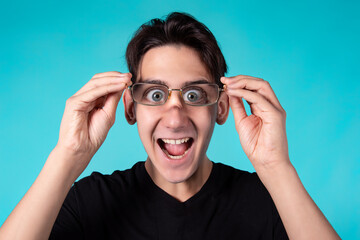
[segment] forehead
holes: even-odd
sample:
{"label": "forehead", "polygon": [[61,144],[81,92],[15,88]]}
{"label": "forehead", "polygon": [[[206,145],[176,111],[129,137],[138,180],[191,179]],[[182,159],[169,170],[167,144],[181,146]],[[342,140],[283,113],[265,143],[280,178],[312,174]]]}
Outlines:
{"label": "forehead", "polygon": [[181,45],[168,45],[150,49],[143,57],[139,66],[139,72],[137,81],[153,81],[155,80],[163,82],[169,86],[174,87],[178,87],[183,85],[186,83],[204,80],[208,82],[212,82],[211,76],[205,65],[201,60],[198,53],[194,50],[188,47]]}

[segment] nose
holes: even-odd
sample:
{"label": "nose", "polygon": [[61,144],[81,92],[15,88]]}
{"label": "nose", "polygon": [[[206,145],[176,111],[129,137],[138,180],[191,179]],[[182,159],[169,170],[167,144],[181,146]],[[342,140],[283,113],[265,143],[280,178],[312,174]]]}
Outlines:
{"label": "nose", "polygon": [[178,108],[183,108],[184,104],[182,97],[182,93],[181,93],[180,89],[171,89],[168,97],[167,102],[166,104],[170,105],[174,105],[180,107]]}
{"label": "nose", "polygon": [[165,126],[175,131],[179,131],[186,127],[186,124],[187,126],[189,120],[187,116],[187,111],[180,92],[178,91],[172,91],[170,96],[165,105],[166,108],[164,112],[163,119]]}

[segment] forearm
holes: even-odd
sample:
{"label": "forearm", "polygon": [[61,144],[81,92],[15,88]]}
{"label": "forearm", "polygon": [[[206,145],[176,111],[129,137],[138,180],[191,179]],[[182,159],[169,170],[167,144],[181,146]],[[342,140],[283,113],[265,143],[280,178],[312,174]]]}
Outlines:
{"label": "forearm", "polygon": [[295,168],[290,163],[290,161],[283,161],[288,163],[282,166],[274,168],[262,169],[257,170],[260,178],[269,192],[274,202],[290,239],[324,239],[328,240],[333,239],[340,239],[340,238],[325,217],[309,195],[301,182]]}
{"label": "forearm", "polygon": [[48,239],[53,225],[60,209],[67,194],[73,183],[81,172],[76,169],[69,163],[76,159],[70,159],[70,157],[60,150],[55,148],[49,156],[41,172],[31,187],[9,216],[3,225],[0,230],[0,239]]}

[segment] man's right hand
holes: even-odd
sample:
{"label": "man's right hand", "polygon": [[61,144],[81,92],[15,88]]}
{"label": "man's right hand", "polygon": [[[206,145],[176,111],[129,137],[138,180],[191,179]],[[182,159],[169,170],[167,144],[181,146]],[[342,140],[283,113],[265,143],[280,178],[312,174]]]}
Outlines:
{"label": "man's right hand", "polygon": [[131,73],[109,72],[97,74],[75,94],[67,100],[63,118],[61,123],[59,139],[57,145],[50,154],[44,166],[39,175],[31,187],[0,228],[0,239],[48,239],[54,223],[66,196],[73,183],[86,167],[93,156],[104,141],[108,132],[114,123],[117,106],[123,92],[127,85],[131,85]]}
{"label": "man's right hand", "polygon": [[59,138],[56,148],[73,156],[77,156],[82,161],[74,163],[77,169],[83,171],[86,167],[93,156],[103,143],[110,129],[113,125],[115,121],[116,110],[120,99],[123,92],[126,87],[131,85],[131,79],[132,75],[129,73],[122,73],[113,71],[109,72],[95,74],[91,80],[87,83],[77,92],[66,101],[66,105],[61,124]]}

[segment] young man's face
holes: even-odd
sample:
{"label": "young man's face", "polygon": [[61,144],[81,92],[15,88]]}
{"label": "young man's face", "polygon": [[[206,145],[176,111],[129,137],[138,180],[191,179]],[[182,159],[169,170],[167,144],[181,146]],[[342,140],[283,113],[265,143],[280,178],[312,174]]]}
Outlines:
{"label": "young man's face", "polygon": [[[208,106],[191,106],[185,104],[179,92],[172,92],[171,96],[164,105],[158,106],[147,106],[139,104],[131,105],[125,103],[127,113],[132,107],[134,115],[129,117],[136,118],[139,134],[142,142],[148,155],[147,166],[151,168],[155,177],[168,182],[175,183],[183,182],[189,179],[200,168],[207,162],[206,153],[213,131],[215,123],[219,117],[218,112],[219,105],[225,115],[225,119],[218,119],[218,123],[223,123],[226,119],[228,110],[227,97],[222,96],[220,101],[222,104],[215,104]],[[158,80],[164,83],[171,89],[178,89],[183,87],[190,82],[204,80],[210,83],[215,83],[205,66],[201,61],[196,51],[184,46],[178,45],[169,45],[151,49],[144,55],[140,64],[137,82],[145,82],[153,80]]]}

